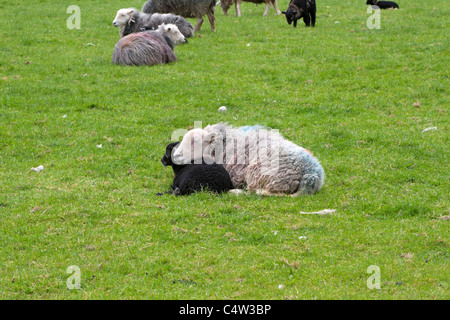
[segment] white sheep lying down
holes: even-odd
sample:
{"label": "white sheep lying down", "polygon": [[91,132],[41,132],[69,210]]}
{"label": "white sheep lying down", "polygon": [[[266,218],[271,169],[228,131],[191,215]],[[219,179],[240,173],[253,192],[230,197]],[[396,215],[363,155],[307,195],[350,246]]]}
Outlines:
{"label": "white sheep lying down", "polygon": [[208,125],[204,129],[196,128],[187,132],[173,155],[174,162],[183,163],[199,162],[203,160],[207,163],[221,163],[230,175],[234,188],[240,189],[244,188],[262,195],[276,195],[289,194],[295,196],[302,194],[313,194],[319,191],[323,184],[325,176],[322,166],[309,150],[303,148],[285,139],[278,131],[258,126],[235,127],[223,123]]}

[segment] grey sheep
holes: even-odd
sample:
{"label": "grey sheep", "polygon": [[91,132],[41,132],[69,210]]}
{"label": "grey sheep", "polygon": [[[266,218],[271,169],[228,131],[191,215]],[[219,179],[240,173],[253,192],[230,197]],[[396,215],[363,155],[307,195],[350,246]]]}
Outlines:
{"label": "grey sheep", "polygon": [[220,5],[224,14],[228,16],[228,11],[230,7],[234,4],[235,4],[235,12],[236,16],[240,17],[241,16],[241,12],[240,7],[242,2],[249,2],[257,4],[260,4],[265,3],[266,5],[265,12],[264,10],[263,16],[267,16],[269,12],[270,6],[272,4],[278,16],[281,12],[279,8],[278,9],[277,1],[275,0],[220,0]]}
{"label": "grey sheep", "polygon": [[174,24],[164,24],[159,26],[157,30],[132,33],[120,39],[115,46],[112,57],[112,62],[115,64],[126,65],[135,65],[139,66],[144,65],[152,65],[169,63],[177,60],[174,50],[174,45],[186,42],[185,38]]}
{"label": "grey sheep", "polygon": [[143,28],[148,29],[155,29],[162,24],[175,24],[183,35],[187,38],[194,36],[194,26],[181,16],[169,13],[167,14],[147,14],[139,12],[136,8],[125,8],[117,11],[116,17],[113,22],[113,26],[119,27],[120,36],[123,37],[129,34],[142,31]]}
{"label": "grey sheep", "polygon": [[197,22],[194,31],[200,31],[203,21],[203,16],[207,15],[212,30],[215,31],[215,17],[214,15],[216,0],[149,0],[143,4],[142,12],[150,14],[157,13],[172,13],[187,18],[197,18]]}
{"label": "grey sheep", "polygon": [[304,194],[314,194],[320,190],[324,182],[325,174],[321,165],[311,152],[285,139],[276,130],[272,130],[259,126],[234,127],[223,123],[209,125],[203,129],[199,128],[192,129],[185,134],[180,144],[173,154],[172,159],[177,163],[188,163],[202,161],[213,163],[222,164],[230,175],[234,188],[240,189],[244,188],[262,195],[278,195],[289,194],[293,196]]}

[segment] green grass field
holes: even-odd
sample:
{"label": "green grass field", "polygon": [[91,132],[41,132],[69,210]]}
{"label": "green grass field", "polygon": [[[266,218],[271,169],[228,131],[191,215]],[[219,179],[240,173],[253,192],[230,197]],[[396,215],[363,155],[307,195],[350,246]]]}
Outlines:
{"label": "green grass field", "polygon": [[[370,16],[364,0],[318,0],[317,27],[305,28],[302,20],[295,29],[271,8],[269,16],[263,17],[264,5],[242,4],[242,17],[234,17],[234,6],[227,17],[216,7],[216,32],[212,32],[206,19],[200,32],[185,45],[176,47],[177,63],[150,67],[127,67],[111,65],[112,49],[119,38],[118,29],[111,26],[117,10],[126,7],[141,8],[145,0],[99,1],[21,0],[0,2],[0,277],[0,299],[449,299],[449,90],[448,0],[436,0],[427,2],[398,0],[400,10],[381,11],[381,29],[369,29],[365,23]],[[236,126],[260,124],[279,130],[286,138],[312,151],[322,164],[326,173],[325,185],[317,195],[296,198],[200,193],[187,197],[159,196],[155,193],[168,190],[174,174],[159,162],[174,130],[192,128],[196,120],[205,125],[224,121]],[[67,7],[74,4],[81,8],[81,29],[67,28]],[[79,266],[81,289],[69,289],[67,267]],[[370,289],[368,267],[379,266],[380,289]],[[333,215],[304,215],[300,213],[324,209],[337,209]],[[278,0],[281,11],[287,8],[288,0]],[[41,165],[46,169],[38,173],[29,169]],[[218,112],[219,106],[227,106],[227,112]]]}

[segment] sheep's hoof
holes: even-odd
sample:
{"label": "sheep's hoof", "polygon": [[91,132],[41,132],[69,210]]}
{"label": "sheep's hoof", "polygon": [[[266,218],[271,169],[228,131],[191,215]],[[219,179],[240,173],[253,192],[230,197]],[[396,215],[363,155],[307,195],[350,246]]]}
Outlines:
{"label": "sheep's hoof", "polygon": [[243,190],[241,189],[232,189],[228,191],[228,193],[235,194],[235,195],[239,195],[243,193]]}

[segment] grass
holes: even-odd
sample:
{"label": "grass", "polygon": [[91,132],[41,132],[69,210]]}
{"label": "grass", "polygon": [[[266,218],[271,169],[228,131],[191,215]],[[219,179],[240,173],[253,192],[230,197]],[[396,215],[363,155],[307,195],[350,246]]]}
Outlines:
{"label": "grass", "polygon": [[[110,64],[112,50],[118,39],[118,30],[111,25],[117,8],[142,6],[143,1],[115,1],[113,6],[99,0],[77,1],[81,11],[81,30],[66,28],[68,1],[31,0],[0,3],[0,132],[0,241],[1,245],[0,292],[1,299],[449,299],[449,247],[448,24],[449,8],[445,0],[433,0],[424,12],[422,3],[398,0],[401,10],[381,11],[381,30],[371,30],[365,25],[369,15],[363,1],[340,2],[325,0],[318,2],[317,27],[309,28],[288,26],[283,16],[276,16],[272,8],[268,17],[262,17],[263,6],[243,3],[242,17],[224,16],[218,6],[216,12],[216,32],[210,31],[208,20],[189,44],[176,47],[178,63],[149,67],[123,67]],[[190,128],[199,120],[205,125],[225,121],[237,126],[260,124],[280,130],[286,138],[311,150],[321,162],[327,175],[323,189],[316,195],[296,198],[197,194],[187,197],[159,196],[155,193],[169,189],[173,173],[159,162],[174,130]],[[73,264],[81,269],[81,290],[68,290],[66,269]],[[367,268],[372,265],[380,266],[381,289],[369,289]],[[335,214],[327,216],[301,215],[299,211],[315,211],[327,208],[337,209]],[[46,168],[40,173],[29,171],[40,164]],[[286,9],[288,0],[279,0],[280,9]],[[224,114],[217,111],[223,105],[229,110]]]}

